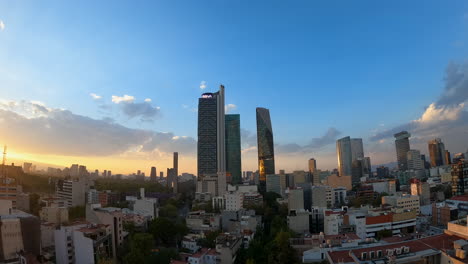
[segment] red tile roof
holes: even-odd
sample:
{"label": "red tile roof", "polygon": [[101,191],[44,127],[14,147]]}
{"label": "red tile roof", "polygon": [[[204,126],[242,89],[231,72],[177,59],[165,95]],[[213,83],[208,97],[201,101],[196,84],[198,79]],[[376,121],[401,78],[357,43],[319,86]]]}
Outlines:
{"label": "red tile roof", "polygon": [[379,224],[381,223],[392,222],[392,214],[390,213],[386,214],[388,215],[370,216],[366,217],[366,225]]}
{"label": "red tile roof", "polygon": [[343,262],[354,262],[352,258],[349,255],[351,251],[355,256],[360,257],[362,252],[367,252],[381,250],[385,254],[387,249],[398,248],[404,246],[408,246],[411,252],[413,253],[429,249],[441,250],[442,249],[448,249],[453,247],[453,242],[464,238],[454,235],[443,234],[434,236],[421,239],[396,243],[380,246],[347,250],[335,251],[327,253],[334,263]]}
{"label": "red tile roof", "polygon": [[451,200],[461,201],[468,202],[468,194],[464,194],[464,195],[455,196],[450,199]]}

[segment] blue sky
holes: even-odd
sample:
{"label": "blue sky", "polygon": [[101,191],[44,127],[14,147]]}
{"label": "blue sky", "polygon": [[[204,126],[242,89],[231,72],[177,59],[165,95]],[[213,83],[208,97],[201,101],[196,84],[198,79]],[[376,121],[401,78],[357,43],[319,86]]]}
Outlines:
{"label": "blue sky", "polygon": [[[202,80],[207,83],[206,91],[214,91],[221,82],[226,86],[226,103],[237,105],[234,113],[240,113],[242,128],[255,133],[255,106],[270,108],[276,143],[306,145],[313,138],[322,137],[330,127],[336,128],[343,136],[362,137],[365,141],[376,133],[419,118],[428,106],[444,93],[444,72],[451,61],[465,63],[468,51],[468,3],[464,1],[237,1],[0,1],[0,19],[5,24],[0,33],[0,99],[39,101],[52,108],[64,108],[76,114],[98,119],[109,117],[125,127],[158,131],[196,138],[197,113],[190,110],[197,107],[197,99],[203,91],[199,87]],[[140,104],[146,98],[152,99],[151,106],[161,108],[153,122],[141,122],[139,118],[131,118],[115,109],[110,97],[126,95],[134,96]],[[300,154],[306,159],[323,151],[319,149]],[[335,150],[331,143],[322,150],[328,154]],[[103,111],[98,105],[113,105],[113,109]],[[90,92],[103,97],[99,100],[92,100]],[[333,159],[326,162],[330,169],[337,160]],[[302,166],[291,165],[291,169]]]}

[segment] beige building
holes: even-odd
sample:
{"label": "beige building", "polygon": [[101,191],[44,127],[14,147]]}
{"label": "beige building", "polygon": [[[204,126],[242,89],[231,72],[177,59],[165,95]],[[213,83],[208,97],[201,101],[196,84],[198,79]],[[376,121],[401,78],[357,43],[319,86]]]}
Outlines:
{"label": "beige building", "polygon": [[335,174],[331,174],[333,175],[328,176],[326,180],[325,181],[325,185],[327,185],[334,188],[341,187],[345,187],[348,191],[352,189],[352,181],[351,176],[345,176],[347,175],[341,176],[339,176]]}
{"label": "beige building", "polygon": [[17,252],[24,249],[23,246],[23,239],[22,235],[20,219],[18,218],[14,218],[8,219],[9,218],[0,220],[0,251],[1,249],[0,256],[0,262],[10,260],[17,259]]}
{"label": "beige building", "polygon": [[420,204],[422,205],[426,205],[430,204],[430,187],[428,183],[427,182],[423,182],[417,181],[412,183],[411,184],[411,195],[418,195],[420,198]]}
{"label": "beige building", "polygon": [[68,217],[68,208],[66,207],[51,206],[49,207],[43,207],[40,212],[40,219],[46,222],[57,224],[60,224],[68,222],[69,218]]}
{"label": "beige building", "polygon": [[420,213],[420,200],[419,196],[415,195],[403,194],[404,195],[388,196],[383,196],[382,199],[382,204],[388,204],[392,206],[397,208],[401,208],[414,211],[418,214]]}

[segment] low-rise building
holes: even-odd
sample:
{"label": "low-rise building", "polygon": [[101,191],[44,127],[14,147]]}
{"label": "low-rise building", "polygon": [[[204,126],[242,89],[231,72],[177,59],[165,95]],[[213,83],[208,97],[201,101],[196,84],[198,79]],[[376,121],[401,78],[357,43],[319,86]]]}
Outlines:
{"label": "low-rise building", "polygon": [[414,210],[418,215],[420,212],[420,197],[416,195],[402,194],[398,194],[400,195],[388,196],[384,196],[380,199],[382,199],[382,204],[387,204],[397,208],[401,208],[409,210]]}
{"label": "low-rise building", "polygon": [[216,214],[209,213],[205,213],[205,211],[195,211],[193,212],[189,212],[185,219],[186,219],[186,224],[189,229],[194,232],[197,233],[204,231],[215,231],[220,229],[221,227],[220,215]]}

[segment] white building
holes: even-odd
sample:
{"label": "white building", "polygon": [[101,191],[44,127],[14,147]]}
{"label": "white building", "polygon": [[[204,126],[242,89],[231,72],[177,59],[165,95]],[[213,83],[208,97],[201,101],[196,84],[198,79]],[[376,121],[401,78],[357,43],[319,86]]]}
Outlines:
{"label": "white building", "polygon": [[309,212],[302,209],[300,210],[291,211],[287,218],[288,227],[292,230],[297,233],[309,233],[310,228],[309,221],[310,216],[310,212]]}
{"label": "white building", "polygon": [[243,208],[243,201],[244,197],[243,193],[237,192],[229,192],[231,193],[227,193],[224,195],[225,201],[225,209],[228,211],[237,211]]}
{"label": "white building", "polygon": [[[327,208],[332,206],[333,202],[333,191],[331,187],[329,186],[312,186],[311,190],[312,198],[312,206],[314,207]],[[345,191],[346,193],[346,188]]]}
{"label": "white building", "polygon": [[155,198],[148,198],[144,197],[141,199],[136,200],[134,206],[133,205],[134,212],[141,215],[150,217],[151,221],[152,220],[159,216],[158,200]]}
{"label": "white building", "polygon": [[66,206],[70,207],[81,206],[85,205],[86,195],[90,188],[93,184],[92,182],[85,179],[78,180],[59,180],[56,185],[56,196],[57,198],[66,200],[67,202]]}
{"label": "white building", "polygon": [[84,222],[69,226],[62,226],[54,231],[55,246],[56,262],[61,264],[84,263],[97,263],[97,259],[104,260],[108,260],[112,259],[112,239],[110,226],[92,224]]}

